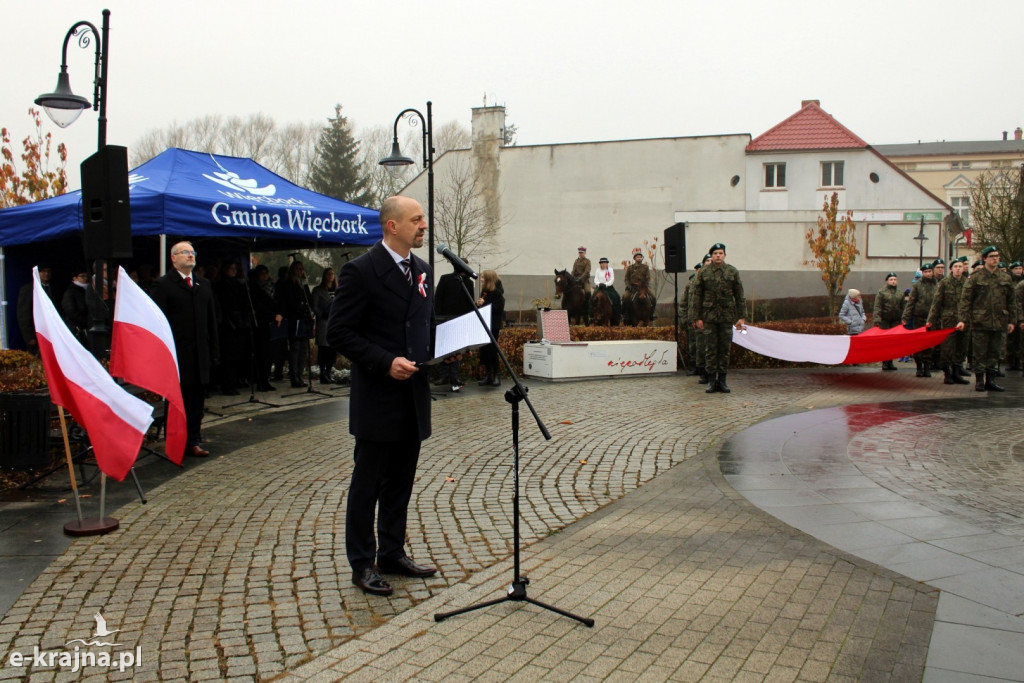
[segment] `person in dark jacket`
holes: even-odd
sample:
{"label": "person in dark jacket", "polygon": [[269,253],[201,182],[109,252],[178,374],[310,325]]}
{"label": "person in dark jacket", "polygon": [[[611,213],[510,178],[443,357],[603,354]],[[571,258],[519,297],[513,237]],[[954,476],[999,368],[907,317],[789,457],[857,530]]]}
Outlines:
{"label": "person in dark jacket", "polygon": [[224,395],[238,395],[238,388],[248,383],[252,362],[251,330],[253,323],[253,314],[245,284],[239,277],[241,267],[237,261],[226,261],[219,271],[218,279],[213,284],[213,290],[218,305],[220,342],[226,348],[231,349],[231,353],[225,357],[220,373],[221,391]]}
{"label": "person in dark jacket", "polygon": [[[491,304],[490,319],[490,329],[496,340],[504,323],[505,301],[502,283],[496,271],[492,270],[484,270],[481,274],[481,293],[476,302],[478,309]],[[497,346],[491,342],[480,349],[480,360],[486,371],[486,377],[477,382],[481,386],[501,386],[499,359]]]}
{"label": "person in dark jacket", "polygon": [[[440,276],[435,293],[435,312],[438,322],[444,322],[473,311],[473,301],[466,295],[460,282],[464,282],[472,295],[473,289],[469,276],[463,273],[453,272]],[[438,384],[450,386],[453,392],[458,392],[464,384],[460,375],[460,357],[452,357],[439,364],[441,374]]]}
{"label": "person in dark jacket", "polygon": [[264,265],[258,265],[249,272],[249,293],[255,316],[256,325],[253,335],[256,391],[274,391],[275,387],[269,383],[272,361],[271,351],[272,347],[271,334],[276,338],[285,332],[281,329],[283,320],[273,296],[273,286],[270,280],[269,269]]}
{"label": "person in dark jacket", "polygon": [[327,268],[323,271],[320,283],[311,292],[311,302],[316,321],[315,341],[317,346],[317,360],[319,368],[319,379],[321,384],[328,384],[334,382],[331,374],[337,358],[337,353],[326,341],[329,312],[336,292],[337,282],[335,271],[331,268]]}
{"label": "person in dark jacket", "polygon": [[86,333],[89,326],[89,311],[86,299],[86,294],[89,287],[89,271],[82,266],[74,271],[69,285],[62,296],[61,309],[65,321],[69,328],[75,336],[84,346],[88,343]]}
{"label": "person in dark jacket", "polygon": [[[903,296],[898,287],[898,277],[893,271],[886,275],[885,285],[876,293],[873,310],[873,323],[875,327],[885,330],[893,328],[901,324],[901,318],[903,307]],[[898,370],[891,359],[882,363],[882,371],[894,371]]]}
{"label": "person in dark jacket", "polygon": [[289,377],[292,388],[302,388],[308,386],[303,377],[307,368],[309,340],[314,336],[314,318],[304,264],[299,261],[293,261],[284,280],[280,282],[275,291],[275,296],[278,306],[288,323]]}
{"label": "person in dark jacket", "polygon": [[412,198],[399,196],[386,199],[379,211],[383,240],[340,268],[338,285],[328,324],[327,342],[351,361],[351,391],[349,403],[349,431],[355,438],[355,462],[349,491],[345,525],[347,556],[353,571],[352,582],[364,592],[375,595],[390,595],[394,590],[381,574],[428,577],[436,573],[435,567],[418,564],[405,553],[407,515],[421,443],[431,435],[431,396],[426,372],[418,365],[431,359],[435,326],[432,275],[429,265],[410,251],[422,246],[428,225],[421,205]]}
{"label": "person in dark jacket", "polygon": [[173,268],[155,281],[150,293],[153,299],[166,316],[175,342],[188,433],[185,454],[197,457],[206,457],[210,453],[201,447],[201,424],[204,411],[205,387],[210,381],[211,367],[219,362],[219,340],[213,291],[209,280],[193,274],[196,260],[196,252],[191,243],[184,240],[171,247],[171,263]]}

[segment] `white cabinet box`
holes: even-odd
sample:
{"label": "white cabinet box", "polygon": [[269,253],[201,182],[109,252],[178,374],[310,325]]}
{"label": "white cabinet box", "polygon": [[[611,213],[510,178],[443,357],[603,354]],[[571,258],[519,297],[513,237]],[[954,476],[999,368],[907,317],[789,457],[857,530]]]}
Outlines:
{"label": "white cabinet box", "polygon": [[523,374],[530,377],[554,380],[579,379],[670,374],[676,372],[676,344],[670,341],[643,340],[558,343],[524,343]]}

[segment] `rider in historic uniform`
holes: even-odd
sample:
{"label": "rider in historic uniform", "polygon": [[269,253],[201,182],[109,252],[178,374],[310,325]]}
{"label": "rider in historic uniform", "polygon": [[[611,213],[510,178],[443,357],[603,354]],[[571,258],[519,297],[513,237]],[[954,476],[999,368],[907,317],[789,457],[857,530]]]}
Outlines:
{"label": "rider in historic uniform", "polygon": [[624,277],[626,284],[624,297],[627,302],[634,297],[641,286],[646,286],[651,305],[650,320],[654,321],[657,302],[653,291],[650,287],[651,273],[649,266],[643,262],[643,253],[641,248],[637,247],[632,250],[633,263],[626,268]]}

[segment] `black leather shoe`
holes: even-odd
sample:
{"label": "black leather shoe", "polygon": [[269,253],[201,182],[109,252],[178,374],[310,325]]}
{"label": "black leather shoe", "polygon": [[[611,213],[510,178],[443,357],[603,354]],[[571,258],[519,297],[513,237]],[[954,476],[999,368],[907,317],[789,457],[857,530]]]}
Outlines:
{"label": "black leather shoe", "polygon": [[360,571],[353,571],[352,583],[366,593],[374,595],[385,596],[391,595],[394,592],[392,587],[381,575],[376,567],[371,567]]}
{"label": "black leather shoe", "polygon": [[378,564],[382,573],[389,574],[396,574],[409,577],[418,578],[425,578],[435,575],[437,571],[435,567],[418,564],[407,556],[395,559],[387,558],[379,559]]}

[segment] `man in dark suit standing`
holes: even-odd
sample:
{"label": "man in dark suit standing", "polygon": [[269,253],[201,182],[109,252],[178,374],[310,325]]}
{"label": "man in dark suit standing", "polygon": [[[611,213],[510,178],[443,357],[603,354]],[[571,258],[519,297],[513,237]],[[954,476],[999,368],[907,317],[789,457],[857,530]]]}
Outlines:
{"label": "man in dark suit standing", "polygon": [[188,433],[185,454],[196,457],[206,457],[210,453],[200,446],[200,433],[205,401],[205,387],[210,381],[210,367],[219,361],[219,340],[211,281],[192,274],[196,264],[196,252],[190,242],[182,241],[171,247],[171,263],[174,268],[155,281],[150,292],[153,299],[166,316],[172,332],[175,344]]}
{"label": "man in dark suit standing", "polygon": [[[426,578],[436,573],[435,567],[417,564],[404,550],[407,515],[421,443],[431,435],[430,397],[427,373],[416,366],[431,358],[434,326],[432,276],[428,264],[410,252],[422,246],[428,226],[421,204],[411,198],[395,196],[384,201],[379,214],[384,238],[366,253],[342,266],[328,323],[327,342],[352,362],[349,431],[355,438],[355,465],[349,490],[346,523],[347,556],[353,571],[352,582],[366,593],[388,596],[394,591],[381,573]],[[375,510],[377,514],[377,539],[374,534]]]}

